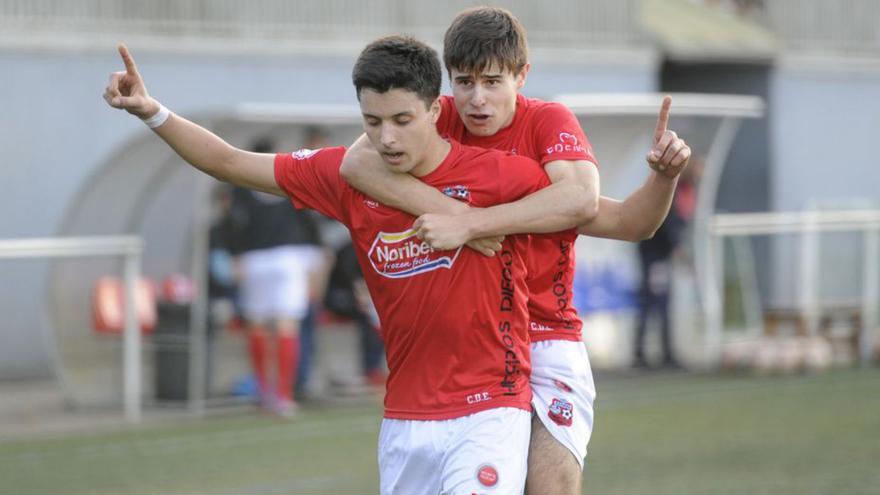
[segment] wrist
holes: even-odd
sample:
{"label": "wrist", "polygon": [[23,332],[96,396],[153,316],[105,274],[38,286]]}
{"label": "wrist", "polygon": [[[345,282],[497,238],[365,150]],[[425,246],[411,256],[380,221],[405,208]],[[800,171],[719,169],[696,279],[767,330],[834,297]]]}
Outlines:
{"label": "wrist", "polygon": [[455,216],[459,219],[459,224],[462,231],[468,242],[486,236],[482,234],[482,230],[479,224],[480,216],[478,213],[479,209],[469,209]]}
{"label": "wrist", "polygon": [[170,112],[163,104],[151,99],[152,107],[149,111],[145,113],[145,116],[140,116],[141,120],[151,129],[155,129],[165,123],[170,116]]}
{"label": "wrist", "polygon": [[656,170],[652,170],[652,179],[668,187],[674,187],[679,179],[679,173],[671,177],[663,173]]}

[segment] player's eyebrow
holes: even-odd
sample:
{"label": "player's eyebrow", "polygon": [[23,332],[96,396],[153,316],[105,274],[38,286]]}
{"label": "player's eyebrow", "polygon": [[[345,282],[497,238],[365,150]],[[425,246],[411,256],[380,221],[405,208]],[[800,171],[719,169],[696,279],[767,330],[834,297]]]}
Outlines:
{"label": "player's eyebrow", "polygon": [[[390,116],[387,118],[409,117],[413,115],[413,111],[403,111]],[[362,113],[364,118],[370,118],[377,119],[381,120],[383,117],[367,113]]]}

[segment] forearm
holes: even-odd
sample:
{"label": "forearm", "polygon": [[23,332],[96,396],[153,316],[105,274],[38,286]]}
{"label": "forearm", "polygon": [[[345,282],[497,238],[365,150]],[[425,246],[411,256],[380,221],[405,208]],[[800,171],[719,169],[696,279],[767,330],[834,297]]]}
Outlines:
{"label": "forearm", "polygon": [[462,213],[468,210],[468,206],[462,202],[451,198],[434,188],[427,185],[410,175],[392,172],[382,163],[382,159],[372,148],[368,148],[362,136],[346,154],[341,169],[341,175],[351,186],[381,203],[417,216],[429,213],[454,214]]}
{"label": "forearm", "polygon": [[622,202],[604,197],[600,198],[598,215],[590,222],[579,227],[578,234],[628,241],[637,241],[651,238],[665,219],[671,206],[678,178],[671,178],[652,172],[644,184]]}
{"label": "forearm", "polygon": [[558,232],[579,226],[589,219],[588,205],[591,200],[588,193],[580,185],[568,183],[556,183],[515,202],[498,205],[488,208],[471,210],[459,216],[468,233],[469,238],[527,233],[545,233]]}
{"label": "forearm", "polygon": [[230,181],[230,166],[236,153],[239,151],[208,130],[176,114],[172,114],[165,123],[153,130],[183,159],[191,165],[199,170],[220,180]]}

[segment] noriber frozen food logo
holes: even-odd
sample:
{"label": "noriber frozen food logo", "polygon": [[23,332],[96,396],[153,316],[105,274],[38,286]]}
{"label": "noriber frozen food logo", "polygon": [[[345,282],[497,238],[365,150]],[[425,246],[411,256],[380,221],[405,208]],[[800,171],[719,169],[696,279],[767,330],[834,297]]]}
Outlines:
{"label": "noriber frozen food logo", "polygon": [[445,251],[435,251],[428,243],[421,240],[416,236],[416,230],[411,229],[403,232],[393,233],[379,232],[369,251],[369,260],[376,272],[388,278],[400,278],[413,276],[442,268],[448,269],[452,267],[462,248]]}

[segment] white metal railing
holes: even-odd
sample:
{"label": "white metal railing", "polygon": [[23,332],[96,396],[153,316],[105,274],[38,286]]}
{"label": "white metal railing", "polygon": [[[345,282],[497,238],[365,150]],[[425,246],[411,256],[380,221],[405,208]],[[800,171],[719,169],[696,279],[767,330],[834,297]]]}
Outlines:
{"label": "white metal railing", "polygon": [[[137,0],[0,0],[0,28],[14,29],[25,36],[72,33],[87,37],[107,33],[147,34],[158,36],[185,36],[223,38],[290,39],[349,39],[395,32],[405,32],[438,39],[456,13],[475,2],[460,0],[440,2],[432,0],[316,0],[243,2],[230,0],[177,0],[173,2],[157,2]],[[512,0],[502,3],[513,11],[529,30],[532,43],[557,43],[561,42],[624,45],[634,43],[641,36],[636,25],[638,0],[560,0],[543,6],[529,0]]]}
{"label": "white metal railing", "polygon": [[102,237],[0,239],[0,258],[53,258],[119,256],[123,258],[125,314],[124,323],[123,350],[124,409],[126,419],[130,422],[139,422],[141,418],[141,380],[140,376],[141,364],[140,333],[137,322],[135,303],[135,292],[136,282],[140,276],[143,248],[143,239],[135,236],[108,236]]}
{"label": "white metal railing", "polygon": [[859,353],[862,363],[869,362],[875,345],[880,303],[880,210],[852,210],[848,211],[811,211],[805,212],[722,214],[715,215],[710,222],[710,254],[707,258],[706,271],[712,274],[713,283],[710,288],[716,293],[720,303],[716,311],[707,312],[707,351],[717,356],[720,351],[723,329],[723,281],[724,239],[728,237],[788,234],[802,234],[799,284],[801,312],[809,332],[816,334],[820,315],[819,286],[819,244],[817,234],[821,232],[858,232],[863,234],[863,249],[861,292],[861,328],[859,334]]}

